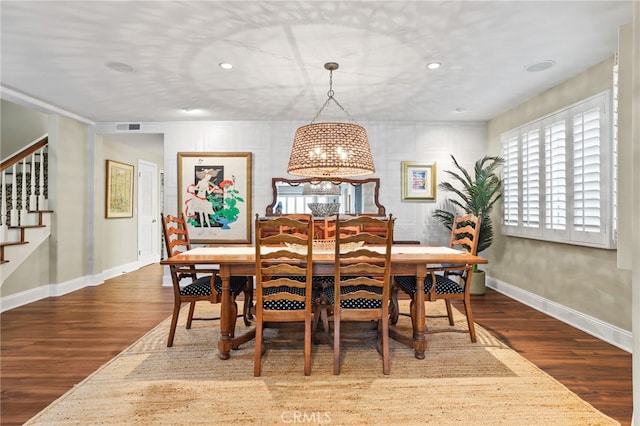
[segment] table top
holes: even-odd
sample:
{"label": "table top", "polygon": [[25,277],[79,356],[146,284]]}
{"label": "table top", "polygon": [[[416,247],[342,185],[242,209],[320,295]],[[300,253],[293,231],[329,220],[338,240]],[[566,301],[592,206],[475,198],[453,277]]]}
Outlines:
{"label": "table top", "polygon": [[[444,263],[459,264],[485,264],[489,262],[485,259],[477,256],[471,255],[466,252],[445,247],[422,245],[403,245],[393,245],[391,259],[392,263],[438,264]],[[189,264],[195,265],[202,264],[221,264],[225,263],[240,264],[255,263],[255,247],[239,245],[237,246],[212,246],[195,248],[178,255],[164,259],[160,263],[164,265]],[[334,263],[334,254],[332,250],[320,250],[313,253],[313,262],[328,263]],[[372,245],[369,249],[376,250],[381,249]],[[275,247],[269,249],[278,250]]]}

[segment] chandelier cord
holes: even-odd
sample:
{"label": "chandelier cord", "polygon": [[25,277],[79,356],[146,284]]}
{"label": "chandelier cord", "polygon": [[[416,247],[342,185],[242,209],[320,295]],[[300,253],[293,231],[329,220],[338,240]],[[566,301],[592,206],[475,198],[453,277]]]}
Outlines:
{"label": "chandelier cord", "polygon": [[333,89],[333,70],[330,70],[329,83],[329,90],[327,93],[328,98],[327,99],[311,121],[310,124],[313,124],[318,118],[326,109],[330,101],[333,101],[345,114],[349,119],[352,123],[358,124],[357,122],[341,104],[335,99],[334,95],[335,93]]}

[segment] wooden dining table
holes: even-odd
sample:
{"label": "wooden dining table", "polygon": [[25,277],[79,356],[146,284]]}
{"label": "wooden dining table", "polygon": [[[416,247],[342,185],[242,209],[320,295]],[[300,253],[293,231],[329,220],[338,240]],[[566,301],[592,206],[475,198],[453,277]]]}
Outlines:
{"label": "wooden dining table", "polygon": [[[255,276],[255,246],[210,246],[195,248],[178,255],[160,261],[161,265],[180,265],[185,266],[210,265],[219,265],[219,275],[222,281],[219,352],[219,358],[224,360],[229,359],[231,350],[255,338],[255,328],[239,336],[234,335],[237,309],[230,290],[230,276]],[[391,337],[412,347],[416,358],[423,359],[427,348],[425,333],[426,328],[424,306],[424,283],[427,267],[442,264],[488,264],[486,259],[447,247],[439,247],[423,245],[407,245],[401,244],[392,246],[391,265],[391,276],[415,276],[417,280],[415,303],[415,315],[417,319],[414,323],[413,336],[404,336],[390,329]],[[313,254],[313,276],[334,276],[334,250],[316,250]]]}

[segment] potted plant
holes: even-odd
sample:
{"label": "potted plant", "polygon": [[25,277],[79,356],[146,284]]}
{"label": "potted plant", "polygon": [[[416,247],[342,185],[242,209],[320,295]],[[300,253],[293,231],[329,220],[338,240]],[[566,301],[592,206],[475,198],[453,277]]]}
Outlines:
{"label": "potted plant", "polygon": [[[479,235],[477,252],[479,253],[487,249],[492,244],[494,235],[493,226],[490,214],[494,205],[502,197],[502,180],[495,172],[505,161],[499,156],[486,156],[476,161],[473,174],[462,167],[452,154],[451,158],[457,170],[448,170],[444,172],[460,185],[455,185],[450,182],[442,182],[438,186],[441,190],[455,194],[457,196],[448,200],[453,211],[437,208],[432,215],[450,230],[454,219],[459,209],[467,213],[471,213],[482,218]],[[473,282],[471,290],[471,294],[485,294],[485,282],[484,271],[479,270],[476,264],[472,278]]]}

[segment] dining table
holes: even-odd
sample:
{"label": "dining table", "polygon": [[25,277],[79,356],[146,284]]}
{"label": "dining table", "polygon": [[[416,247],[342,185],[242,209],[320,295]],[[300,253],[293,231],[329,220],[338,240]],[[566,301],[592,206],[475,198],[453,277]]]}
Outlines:
{"label": "dining table", "polygon": [[[194,248],[177,255],[163,259],[160,263],[164,265],[197,266],[207,266],[218,265],[220,278],[222,282],[220,316],[220,338],[218,342],[219,358],[223,360],[229,359],[231,350],[255,338],[255,327],[236,337],[235,332],[237,308],[230,289],[230,276],[255,276],[255,247],[242,245],[227,245],[225,246],[206,246]],[[425,335],[426,325],[424,307],[424,282],[428,267],[443,264],[488,264],[486,259],[463,251],[445,247],[426,245],[411,245],[400,244],[392,246],[391,263],[391,276],[415,276],[417,284],[415,299],[415,315],[416,319],[413,323],[413,335],[409,337],[390,329],[390,337],[406,344],[413,349],[417,359],[424,359],[427,346]],[[334,249],[313,250],[313,276],[334,276]]]}

